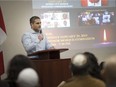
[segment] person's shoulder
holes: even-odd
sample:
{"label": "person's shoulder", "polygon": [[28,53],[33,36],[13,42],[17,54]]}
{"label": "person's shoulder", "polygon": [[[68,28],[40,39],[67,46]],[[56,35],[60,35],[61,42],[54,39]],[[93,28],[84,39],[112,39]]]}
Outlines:
{"label": "person's shoulder", "polygon": [[22,35],[22,39],[23,39],[31,34],[28,33],[30,32],[26,32]]}
{"label": "person's shoulder", "polygon": [[72,81],[76,79],[76,77],[72,76],[74,77],[72,77],[65,81],[67,82],[67,83]]}
{"label": "person's shoulder", "polygon": [[28,34],[34,33],[34,30],[32,29],[30,29],[26,31],[23,33],[23,35]]}
{"label": "person's shoulder", "polygon": [[31,33],[30,32],[26,32],[22,35],[21,39],[22,37],[22,40],[26,38],[31,36]]}
{"label": "person's shoulder", "polygon": [[31,33],[31,32],[28,31],[23,34],[26,35],[27,35]]}
{"label": "person's shoulder", "polygon": [[105,84],[102,80],[92,77],[91,78],[92,82],[93,80],[93,84],[96,84],[100,86],[98,87],[105,87]]}
{"label": "person's shoulder", "polygon": [[70,78],[63,83],[60,87],[73,87],[73,85],[77,84],[75,83],[76,77],[71,77],[73,78]]}
{"label": "person's shoulder", "polygon": [[71,82],[76,79],[74,78],[76,77],[70,77],[72,78],[67,79],[69,80],[63,81],[56,87],[62,87],[66,85],[66,84]]}
{"label": "person's shoulder", "polygon": [[23,35],[23,36],[32,34],[32,31],[26,31]]}

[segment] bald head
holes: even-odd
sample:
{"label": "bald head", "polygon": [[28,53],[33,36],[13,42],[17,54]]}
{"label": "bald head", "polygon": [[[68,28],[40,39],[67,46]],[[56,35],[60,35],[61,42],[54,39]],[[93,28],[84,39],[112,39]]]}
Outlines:
{"label": "bald head", "polygon": [[89,73],[88,72],[89,67],[89,63],[87,57],[83,54],[76,54],[71,60],[71,69],[73,73],[73,75],[81,75]]}
{"label": "bald head", "polygon": [[71,60],[72,64],[74,64],[74,65],[79,67],[85,65],[87,62],[87,58],[82,54],[78,54],[74,56]]}
{"label": "bald head", "polygon": [[20,72],[18,77],[17,82],[19,86],[20,87],[34,87],[38,85],[39,79],[37,74],[35,70],[31,68],[27,68],[25,69],[24,69]]}

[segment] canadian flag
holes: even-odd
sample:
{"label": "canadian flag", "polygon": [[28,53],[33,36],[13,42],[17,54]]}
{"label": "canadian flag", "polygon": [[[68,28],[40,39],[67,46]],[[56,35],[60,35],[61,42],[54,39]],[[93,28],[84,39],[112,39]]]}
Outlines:
{"label": "canadian flag", "polygon": [[6,33],[4,22],[1,8],[0,6],[0,74],[1,76],[4,72],[4,65],[3,56],[3,52],[1,48],[1,46],[6,39],[7,36]]}

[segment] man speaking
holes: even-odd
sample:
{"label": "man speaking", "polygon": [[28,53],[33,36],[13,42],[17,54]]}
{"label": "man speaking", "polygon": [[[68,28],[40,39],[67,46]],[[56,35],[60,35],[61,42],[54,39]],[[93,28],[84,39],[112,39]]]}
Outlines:
{"label": "man speaking", "polygon": [[22,38],[22,43],[28,55],[29,54],[30,54],[34,52],[48,49],[54,49],[54,48],[51,44],[47,39],[45,34],[42,33],[41,24],[41,20],[38,16],[34,16],[30,18],[30,21],[31,31],[25,33]]}

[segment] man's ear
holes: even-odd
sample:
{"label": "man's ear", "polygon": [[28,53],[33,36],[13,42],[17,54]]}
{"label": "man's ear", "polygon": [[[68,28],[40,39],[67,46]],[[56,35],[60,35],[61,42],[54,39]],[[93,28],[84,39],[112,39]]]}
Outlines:
{"label": "man's ear", "polygon": [[30,23],[30,26],[33,27],[33,23]]}
{"label": "man's ear", "polygon": [[102,69],[100,73],[103,80],[104,79],[106,78],[106,73],[105,69]]}
{"label": "man's ear", "polygon": [[100,72],[102,76],[105,74],[105,70],[103,68]]}

